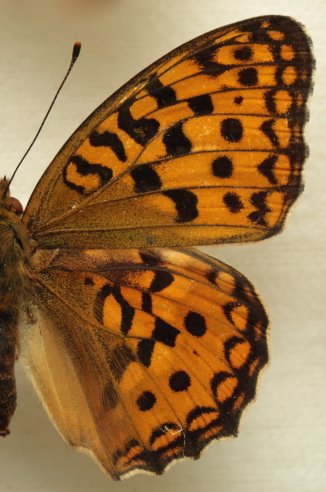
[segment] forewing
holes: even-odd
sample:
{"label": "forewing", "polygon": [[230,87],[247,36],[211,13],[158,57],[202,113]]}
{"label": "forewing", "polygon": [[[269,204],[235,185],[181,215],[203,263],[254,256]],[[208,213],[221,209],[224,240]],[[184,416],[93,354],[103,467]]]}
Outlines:
{"label": "forewing", "polygon": [[286,215],[302,188],[300,173],[306,153],[302,133],[306,117],[306,102],[310,90],[313,61],[307,35],[298,23],[288,17],[266,16],[241,22],[210,32],[176,49],[139,74],[98,108],[71,137],[47,170],[36,189],[28,206],[24,220],[41,248],[123,248],[204,244],[253,241],[273,235],[281,229]]}
{"label": "forewing", "polygon": [[30,287],[35,298],[25,308],[27,322],[20,330],[20,351],[24,362],[53,421],[65,439],[72,445],[89,451],[114,480],[138,470],[161,474],[169,463],[185,457],[198,458],[203,450],[212,440],[236,435],[242,411],[255,396],[258,374],[267,361],[267,317],[258,296],[246,278],[230,267],[200,252],[168,249],[108,251],[99,250],[58,252],[43,259],[43,266]]}

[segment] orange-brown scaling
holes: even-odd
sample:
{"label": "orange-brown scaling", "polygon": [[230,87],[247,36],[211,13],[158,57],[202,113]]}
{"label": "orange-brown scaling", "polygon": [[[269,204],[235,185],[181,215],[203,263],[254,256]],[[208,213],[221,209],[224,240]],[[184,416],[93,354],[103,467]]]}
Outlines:
{"label": "orange-brown scaling", "polygon": [[174,50],[134,78],[99,107],[71,137],[40,180],[21,219],[19,205],[10,201],[6,181],[0,181],[0,435],[6,435],[15,404],[13,365],[16,344],[26,368],[54,424],[70,444],[91,454],[112,479],[118,480],[137,472],[160,474],[173,462],[186,458],[197,459],[211,441],[237,435],[243,411],[256,395],[259,375],[268,362],[268,318],[260,297],[248,279],[231,267],[191,247],[198,245],[258,241],[281,232],[288,213],[302,189],[301,172],[306,153],[303,131],[314,63],[307,34],[295,20],[280,16],[263,16],[216,29]]}

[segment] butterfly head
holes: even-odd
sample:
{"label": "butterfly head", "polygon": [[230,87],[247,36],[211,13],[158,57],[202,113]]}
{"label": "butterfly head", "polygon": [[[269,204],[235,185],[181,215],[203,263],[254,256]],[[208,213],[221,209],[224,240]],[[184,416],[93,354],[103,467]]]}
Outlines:
{"label": "butterfly head", "polygon": [[4,178],[0,180],[0,208],[4,208],[10,212],[16,215],[21,216],[23,213],[23,209],[22,205],[19,200],[15,198],[10,196],[9,186],[8,188],[9,181],[8,181],[5,176]]}

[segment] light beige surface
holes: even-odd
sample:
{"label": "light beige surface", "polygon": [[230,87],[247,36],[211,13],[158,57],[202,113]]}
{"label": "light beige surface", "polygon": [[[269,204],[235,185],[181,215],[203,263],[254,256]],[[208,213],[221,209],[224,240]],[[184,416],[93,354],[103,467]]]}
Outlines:
{"label": "light beige surface", "polygon": [[176,46],[208,30],[243,19],[264,14],[289,14],[304,23],[314,43],[317,66],[315,89],[311,104],[311,116],[307,131],[310,153],[306,168],[306,189],[290,218],[286,231],[276,238],[254,245],[205,249],[240,270],[256,285],[266,304],[272,320],[271,343],[271,364],[262,377],[258,399],[245,416],[238,439],[212,445],[199,461],[177,464],[162,477],[139,475],[121,483],[111,482],[89,458],[72,450],[55,431],[18,363],[18,408],[11,425],[11,435],[0,441],[0,492],[57,492],[116,491],[195,492],[322,492],[326,490],[326,399],[325,260],[325,218],[326,158],[325,154],[326,72],[326,10],[324,1],[230,0],[109,0],[105,1],[51,0],[0,0],[0,27],[1,71],[0,75],[1,165],[0,174],[10,174],[32,139],[68,64],[73,41],[79,40],[83,42],[82,54],[41,135],[12,186],[12,193],[25,204],[38,179],[59,148],[86,116],[111,93],[140,70]]}

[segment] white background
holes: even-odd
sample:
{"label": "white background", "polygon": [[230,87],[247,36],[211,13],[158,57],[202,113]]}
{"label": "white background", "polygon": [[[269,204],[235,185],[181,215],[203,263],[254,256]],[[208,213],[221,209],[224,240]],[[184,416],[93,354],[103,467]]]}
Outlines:
{"label": "white background", "polygon": [[65,492],[108,491],[203,492],[322,492],[326,490],[326,393],[325,230],[326,161],[325,157],[326,35],[326,2],[314,0],[252,0],[248,2],[236,0],[115,0],[83,2],[76,0],[0,0],[0,74],[1,174],[9,176],[33,137],[69,62],[73,42],[79,40],[83,43],[82,53],[40,137],[12,185],[12,194],[25,204],[37,181],[63,143],[88,114],[122,84],[143,68],[183,42],[214,28],[262,14],[280,14],[293,16],[305,25],[314,43],[317,66],[310,118],[306,133],[310,148],[305,175],[306,189],[290,218],[287,229],[279,236],[258,244],[205,249],[240,270],[254,283],[262,296],[272,319],[271,340],[271,363],[262,377],[257,401],[244,416],[239,438],[211,445],[199,461],[179,463],[161,477],[138,475],[120,483],[111,482],[87,456],[76,452],[63,441],[51,424],[21,366],[17,363],[18,407],[11,425],[11,434],[0,442],[0,492]]}

